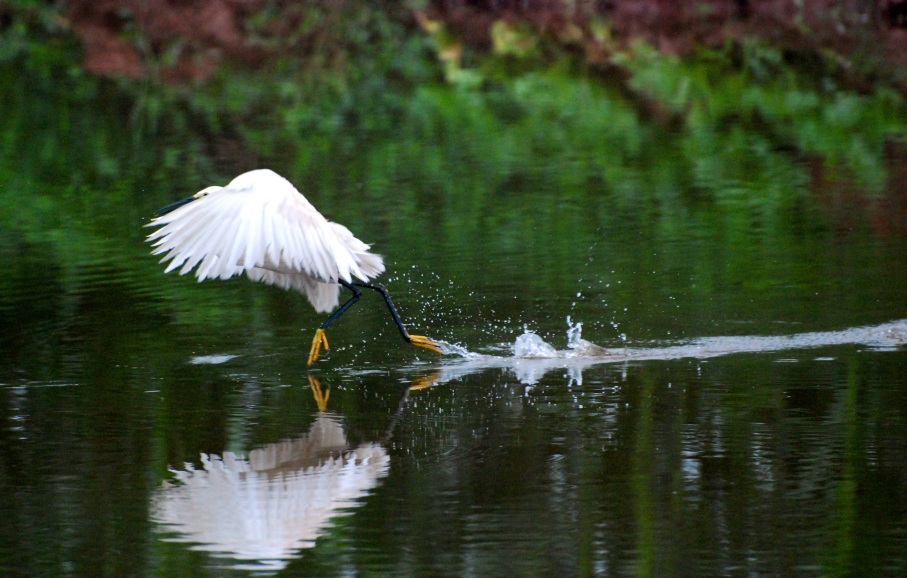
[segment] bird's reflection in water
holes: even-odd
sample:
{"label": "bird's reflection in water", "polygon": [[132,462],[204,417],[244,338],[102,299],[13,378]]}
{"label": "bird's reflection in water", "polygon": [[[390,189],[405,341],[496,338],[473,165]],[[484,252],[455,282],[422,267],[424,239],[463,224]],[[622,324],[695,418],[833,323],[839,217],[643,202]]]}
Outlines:
{"label": "bird's reflection in water", "polygon": [[[314,546],[316,538],[327,530],[330,519],[346,513],[388,473],[390,458],[381,443],[364,443],[351,448],[347,440],[340,416],[326,411],[330,390],[323,388],[316,378],[310,376],[309,381],[320,412],[305,436],[270,444],[250,451],[246,458],[227,451],[222,456],[201,454],[201,469],[187,464],[184,470],[173,470],[174,480],[166,481],[156,494],[152,506],[152,518],[169,532],[165,540],[192,543],[192,547],[234,560],[233,566],[275,571],[283,568],[300,549]],[[403,395],[398,413],[403,409],[409,390],[430,385],[430,378],[414,383]],[[399,415],[393,415],[387,437]]]}

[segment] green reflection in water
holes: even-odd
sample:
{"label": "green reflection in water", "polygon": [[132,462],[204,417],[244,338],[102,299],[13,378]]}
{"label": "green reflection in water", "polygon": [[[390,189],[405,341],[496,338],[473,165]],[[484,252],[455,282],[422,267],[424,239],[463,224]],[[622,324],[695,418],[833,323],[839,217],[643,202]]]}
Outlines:
{"label": "green reflection in water", "polygon": [[652,497],[654,490],[652,477],[657,470],[654,452],[653,423],[653,413],[652,408],[654,393],[651,380],[653,376],[643,375],[641,381],[635,440],[636,444],[633,450],[633,478],[636,527],[636,566],[634,573],[638,576],[655,576],[658,564],[655,505]]}
{"label": "green reflection in water", "polygon": [[855,571],[870,569],[865,565],[859,564],[857,546],[855,542],[859,512],[857,501],[858,485],[861,476],[859,463],[864,443],[859,416],[859,398],[861,385],[857,369],[851,366],[848,373],[847,385],[840,411],[840,421],[843,429],[844,453],[841,476],[836,489],[837,512],[834,518],[835,527],[834,558],[827,568],[830,575],[845,576],[853,575]]}

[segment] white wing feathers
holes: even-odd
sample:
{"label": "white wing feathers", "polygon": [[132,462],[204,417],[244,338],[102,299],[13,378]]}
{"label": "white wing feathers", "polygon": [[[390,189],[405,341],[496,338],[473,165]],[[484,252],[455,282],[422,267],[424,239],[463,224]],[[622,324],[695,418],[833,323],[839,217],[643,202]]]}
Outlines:
{"label": "white wing feathers", "polygon": [[181,276],[197,267],[195,274],[199,281],[209,278],[226,279],[244,272],[251,279],[304,293],[317,311],[326,312],[336,307],[339,299],[339,279],[350,282],[353,276],[365,281],[385,271],[381,257],[368,252],[369,246],[358,239],[344,226],[327,221],[289,182],[270,171],[254,171],[240,176],[226,187],[208,189],[206,195],[151,221],[148,225],[161,227],[147,237],[154,245],[153,255],[165,254],[161,262],[169,262],[166,272],[179,268]]}

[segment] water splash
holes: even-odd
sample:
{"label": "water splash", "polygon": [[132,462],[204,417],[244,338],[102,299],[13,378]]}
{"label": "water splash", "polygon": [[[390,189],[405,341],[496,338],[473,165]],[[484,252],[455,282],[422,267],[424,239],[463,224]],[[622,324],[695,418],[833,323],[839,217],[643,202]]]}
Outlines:
{"label": "water splash", "polygon": [[444,355],[457,355],[466,359],[474,359],[482,357],[482,355],[468,350],[465,346],[457,343],[451,343],[441,340],[435,340]]}
{"label": "water splash", "polygon": [[582,340],[581,336],[583,323],[581,322],[572,323],[571,316],[567,315],[566,319],[568,330],[567,328],[568,348],[574,349],[578,343]]}
{"label": "water splash", "polygon": [[462,345],[438,341],[444,354],[459,356],[459,360],[447,359],[439,364],[437,376],[431,381],[436,385],[492,368],[511,370],[520,382],[529,385],[536,384],[545,373],[554,370],[566,371],[569,378],[568,386],[582,385],[582,373],[587,368],[601,364],[636,363],[653,360],[700,359],[739,353],[767,353],[843,345],[862,345],[874,350],[899,350],[907,346],[907,319],[872,326],[854,327],[836,331],[804,333],[785,335],[727,336],[706,337],[680,342],[651,343],[646,347],[628,347],[622,334],[620,346],[611,348],[603,347],[582,338],[582,322],[574,322],[567,317],[567,349],[559,350],[526,326],[510,347],[513,355],[495,355],[472,352]]}
{"label": "water splash", "polygon": [[843,345],[863,345],[875,350],[897,350],[907,346],[907,319],[874,326],[855,327],[836,331],[777,335],[707,337],[681,342],[666,342],[661,346],[631,347],[622,343],[620,347],[605,348],[582,338],[582,323],[567,318],[567,349],[559,350],[527,327],[511,346],[512,356],[499,356],[474,353],[462,346],[441,342],[443,351],[463,357],[461,361],[442,364],[439,376],[435,383],[441,383],[489,368],[504,368],[512,370],[523,384],[534,384],[548,371],[555,369],[568,370],[571,384],[582,385],[582,371],[588,367],[604,363],[620,363],[689,358],[702,359],[737,353],[765,353]]}
{"label": "water splash", "polygon": [[567,345],[570,350],[567,356],[575,358],[582,357],[602,357],[611,355],[611,351],[607,349],[582,338],[582,322],[571,323],[571,317],[567,316]]}
{"label": "water splash", "polygon": [[580,358],[584,357],[595,358],[611,355],[609,350],[586,340],[582,339],[582,322],[573,323],[570,316],[567,316],[567,344],[568,350],[558,350],[534,332],[527,329],[523,334],[517,337],[513,345],[513,354],[514,358],[532,359]]}
{"label": "water splash", "polygon": [[555,347],[546,342],[536,333],[529,331],[525,331],[522,335],[518,336],[513,346],[513,356],[519,358],[556,358],[561,356]]}

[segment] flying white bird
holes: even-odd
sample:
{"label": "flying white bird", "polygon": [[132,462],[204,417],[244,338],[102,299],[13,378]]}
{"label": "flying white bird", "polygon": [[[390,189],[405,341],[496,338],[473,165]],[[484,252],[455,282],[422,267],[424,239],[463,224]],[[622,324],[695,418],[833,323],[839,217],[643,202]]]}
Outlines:
{"label": "flying white bird", "polygon": [[385,287],[368,281],[385,271],[382,257],[369,252],[369,246],[358,239],[344,226],[327,220],[289,181],[267,168],[240,174],[225,187],[215,186],[207,187],[190,197],[163,207],[146,226],[161,227],[146,238],[154,245],[153,255],[164,254],[161,263],[170,261],[166,273],[178,268],[181,275],[197,267],[195,274],[199,281],[209,278],[227,279],[244,272],[250,279],[303,293],[318,312],[329,312],[338,306],[341,285],[350,290],[353,295],[327,318],[315,332],[308,361],[309,367],[317,360],[322,348],[329,350],[325,329],[360,299],[362,287],[381,293],[404,341],[442,354],[440,346],[429,338],[408,333]]}

